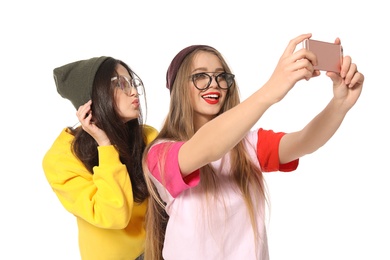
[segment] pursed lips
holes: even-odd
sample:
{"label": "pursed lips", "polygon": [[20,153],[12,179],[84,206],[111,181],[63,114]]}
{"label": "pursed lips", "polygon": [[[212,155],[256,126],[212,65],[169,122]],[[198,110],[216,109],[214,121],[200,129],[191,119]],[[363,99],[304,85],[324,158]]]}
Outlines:
{"label": "pursed lips", "polygon": [[137,98],[133,100],[132,104],[136,107],[138,108],[139,106],[139,99]]}

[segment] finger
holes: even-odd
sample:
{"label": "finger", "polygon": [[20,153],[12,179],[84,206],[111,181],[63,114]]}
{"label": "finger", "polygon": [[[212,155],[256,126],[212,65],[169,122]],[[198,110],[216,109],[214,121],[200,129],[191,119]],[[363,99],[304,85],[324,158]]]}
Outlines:
{"label": "finger", "polygon": [[311,75],[314,71],[314,67],[312,63],[309,59],[303,58],[304,59],[299,59],[295,61],[292,65],[292,69],[293,71],[298,70],[304,69],[308,71]]}
{"label": "finger", "polygon": [[78,108],[78,111],[80,111],[87,107],[90,107],[92,103],[92,102],[90,99],[89,101],[82,105]]}
{"label": "finger", "polygon": [[317,57],[313,52],[304,48],[302,48],[302,49],[296,52],[293,56],[295,60],[305,59],[307,60],[314,66],[318,64]]}
{"label": "finger", "polygon": [[348,86],[349,88],[353,88],[355,86],[359,86],[363,84],[364,80],[364,75],[356,70],[351,80],[351,81]]}
{"label": "finger", "polygon": [[76,114],[79,119],[84,119],[87,115],[88,114],[90,113],[91,109],[91,103],[90,101],[84,104],[85,105],[80,106]]}
{"label": "finger", "polygon": [[342,78],[345,78],[346,77],[348,72],[350,69],[351,64],[352,60],[350,56],[347,56],[343,57],[341,68],[340,74]]}
{"label": "finger", "polygon": [[302,41],[311,37],[313,35],[310,33],[306,34],[302,34],[299,36],[291,40],[290,41],[283,54],[282,57],[284,56],[291,55],[295,50],[298,44],[302,42]]}
{"label": "finger", "polygon": [[338,73],[329,71],[327,73],[326,71],[326,75],[332,80],[334,85],[339,85],[341,84],[343,79],[342,78]]}
{"label": "finger", "polygon": [[90,114],[88,114],[85,118],[81,119],[80,122],[82,127],[86,132],[90,133],[93,128],[94,124],[93,125],[92,115]]}
{"label": "finger", "polygon": [[346,75],[345,80],[345,84],[350,84],[352,79],[357,71],[357,68],[356,64],[352,63],[351,63],[350,67]]}
{"label": "finger", "polygon": [[306,59],[300,59],[293,63],[289,66],[288,70],[293,72],[292,76],[294,80],[298,80],[303,79],[308,80],[313,77],[315,77],[319,75],[319,71],[318,70],[314,70],[314,68],[310,61]]}

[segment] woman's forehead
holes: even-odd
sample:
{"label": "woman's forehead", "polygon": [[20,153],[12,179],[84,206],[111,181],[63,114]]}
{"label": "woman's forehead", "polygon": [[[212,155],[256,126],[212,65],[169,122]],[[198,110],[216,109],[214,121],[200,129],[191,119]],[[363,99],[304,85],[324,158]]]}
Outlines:
{"label": "woman's forehead", "polygon": [[192,62],[192,71],[196,70],[213,71],[219,70],[223,70],[222,62],[220,60],[215,54],[209,52],[203,51],[198,51],[194,56]]}

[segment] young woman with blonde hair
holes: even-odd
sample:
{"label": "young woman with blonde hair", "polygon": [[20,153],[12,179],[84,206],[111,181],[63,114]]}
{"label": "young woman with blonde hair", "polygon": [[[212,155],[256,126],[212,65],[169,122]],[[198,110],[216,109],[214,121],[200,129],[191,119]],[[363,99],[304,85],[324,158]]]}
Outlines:
{"label": "young woman with blonde hair", "polygon": [[[326,143],[338,129],[348,111],[352,108],[361,93],[364,77],[348,56],[344,57],[340,75],[329,71],[326,75],[333,81],[333,97],[325,108],[300,131],[289,133],[275,132],[261,128],[255,130],[251,129],[268,108],[282,100],[298,81],[318,76],[320,72],[312,67],[317,63],[315,54],[305,49],[294,51],[303,40],[310,38],[312,34],[303,34],[291,40],[279,61],[270,79],[259,89],[240,104],[238,87],[231,71],[221,54],[214,48],[204,45],[189,46],[178,53],[172,61],[167,72],[167,84],[171,97],[169,112],[157,138],[146,149],[144,155],[144,171],[151,195],[147,215],[145,260],[218,259],[224,260],[249,259],[269,259],[265,220],[266,191],[262,172],[283,171],[292,171],[297,168],[299,158],[315,151]],[[336,43],[340,44],[340,40],[336,38]]]}

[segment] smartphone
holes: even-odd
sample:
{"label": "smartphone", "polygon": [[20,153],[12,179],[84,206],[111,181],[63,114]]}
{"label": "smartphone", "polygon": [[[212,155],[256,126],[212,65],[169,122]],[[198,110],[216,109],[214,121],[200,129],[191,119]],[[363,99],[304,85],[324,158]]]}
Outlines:
{"label": "smartphone", "polygon": [[326,42],[315,40],[310,39],[306,39],[303,43],[303,47],[313,52],[317,56],[317,60],[318,64],[313,68],[317,70],[336,72],[340,74],[343,53],[343,49],[341,45],[333,43]]}

